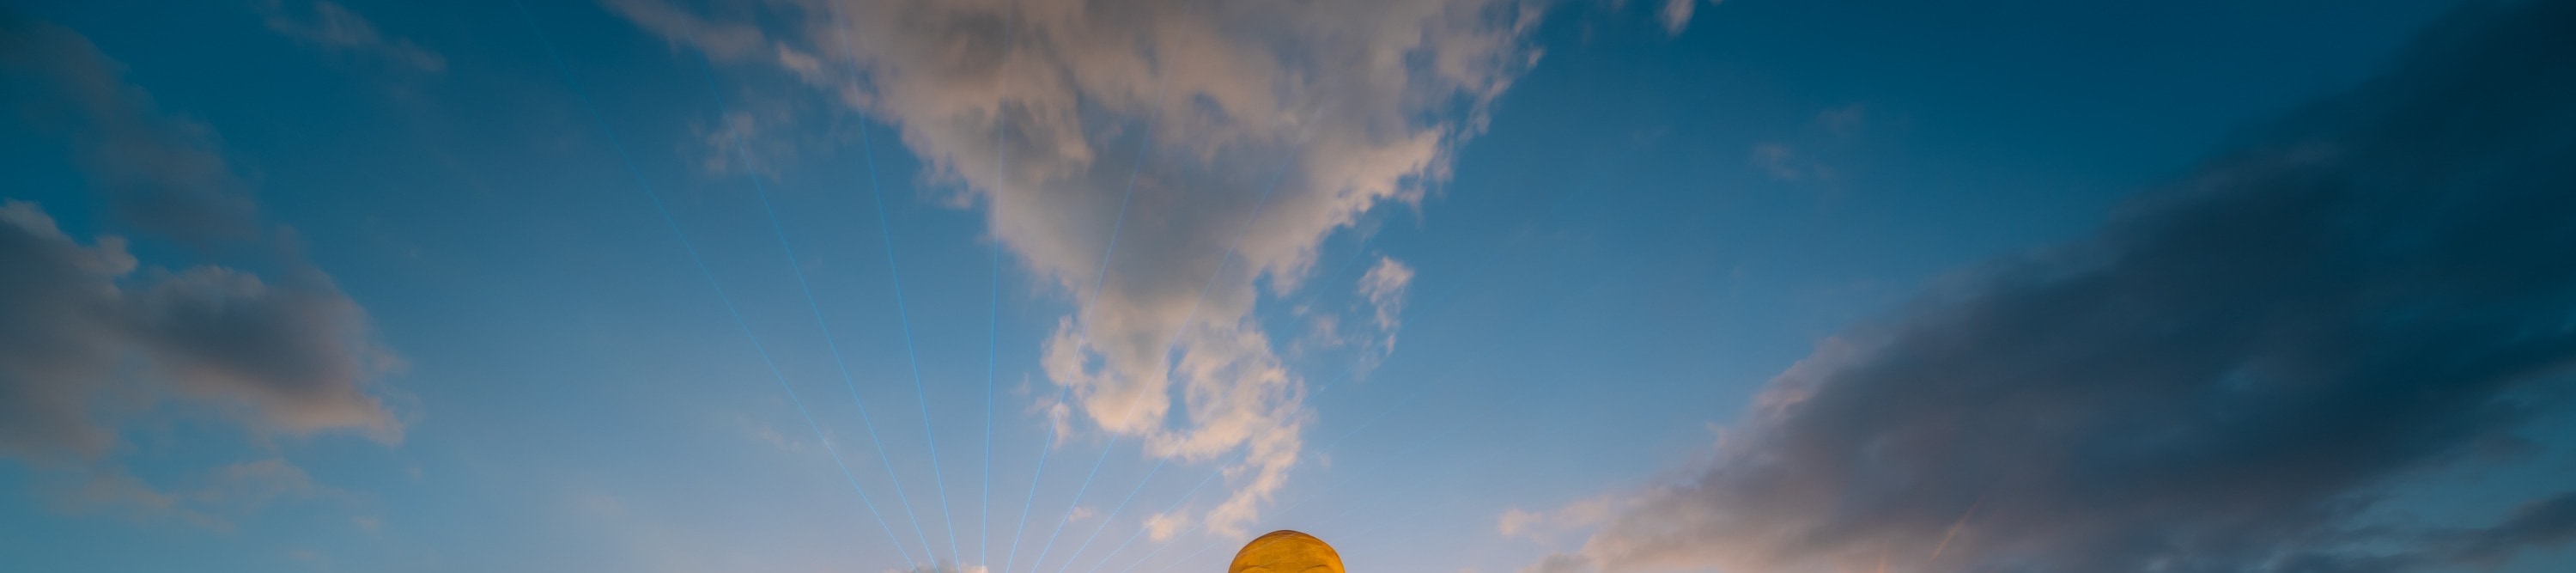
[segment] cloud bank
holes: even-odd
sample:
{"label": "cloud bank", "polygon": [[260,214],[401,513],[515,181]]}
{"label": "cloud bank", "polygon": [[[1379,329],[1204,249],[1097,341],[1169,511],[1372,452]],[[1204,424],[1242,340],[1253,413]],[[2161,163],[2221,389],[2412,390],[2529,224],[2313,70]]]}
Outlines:
{"label": "cloud bank", "polygon": [[[2091,239],[1982,267],[1942,286],[1893,319],[1837,337],[1777,378],[1701,467],[1626,497],[1575,552],[1545,558],[1532,571],[2113,571],[2250,572],[2432,571],[2502,563],[2518,552],[2576,539],[2576,494],[2539,498],[2493,525],[2442,530],[2372,514],[2416,472],[2470,462],[2472,452],[2511,440],[2535,417],[2564,413],[2576,380],[2576,213],[2576,63],[2576,2],[2475,3],[2430,29],[2384,76],[2350,93],[2318,102],[2173,188],[2144,195]],[[1526,531],[1540,515],[1521,512],[1503,526]]]}
{"label": "cloud bank", "polygon": [[[150,410],[152,404],[174,401],[221,411],[257,434],[299,435],[329,430],[355,430],[387,443],[400,440],[402,426],[370,391],[372,379],[396,360],[373,342],[365,312],[320,272],[290,259],[280,282],[223,266],[205,265],[176,270],[144,267],[119,236],[100,236],[86,244],[66,233],[35,203],[0,201],[0,317],[0,414],[0,454],[41,461],[83,464],[102,459],[115,447],[118,418]],[[0,76],[10,85],[0,99],[35,129],[62,132],[98,190],[139,230],[192,242],[257,236],[257,223],[247,184],[234,174],[204,125],[161,114],[140,90],[121,81],[121,66],[69,29],[0,14]]]}
{"label": "cloud bank", "polygon": [[[806,0],[719,6],[707,14],[655,0],[605,0],[606,4],[640,26],[723,62],[775,69],[900,129],[901,141],[965,202],[983,208],[991,234],[1076,305],[1045,343],[1043,363],[1051,382],[1071,389],[1078,417],[1109,432],[1142,438],[1153,455],[1204,461],[1240,451],[1245,460],[1229,472],[1235,492],[1204,516],[1211,531],[1235,535],[1285,481],[1302,448],[1303,382],[1282,365],[1271,336],[1251,316],[1263,293],[1299,289],[1323,238],[1380,204],[1413,202],[1446,177],[1454,149],[1481,129],[1493,102],[1538,55],[1525,41],[1542,10],[1516,0],[1331,0],[1304,2],[914,0],[833,2]],[[1400,277],[1382,274],[1377,298],[1400,297]]]}

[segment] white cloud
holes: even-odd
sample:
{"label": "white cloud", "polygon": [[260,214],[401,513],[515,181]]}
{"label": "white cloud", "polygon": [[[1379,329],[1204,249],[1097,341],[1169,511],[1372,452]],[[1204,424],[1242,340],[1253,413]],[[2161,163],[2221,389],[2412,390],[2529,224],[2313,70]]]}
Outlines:
{"label": "white cloud", "polygon": [[[900,139],[962,203],[983,208],[991,234],[1080,307],[1045,342],[1044,362],[1050,381],[1073,390],[1074,415],[1105,431],[1142,437],[1153,455],[1204,461],[1240,451],[1245,460],[1228,474],[1235,491],[1207,517],[1210,530],[1237,534],[1286,479],[1302,447],[1303,391],[1252,314],[1265,286],[1276,294],[1298,289],[1323,238],[1380,204],[1415,201],[1446,177],[1454,148],[1481,130],[1494,99],[1537,57],[1525,39],[1542,10],[1517,0],[1333,0],[1287,3],[1138,0],[1125,2],[784,0],[758,6],[773,13],[705,16],[655,0],[608,0],[610,6],[642,27],[727,63],[768,67],[900,128]],[[770,30],[746,22],[787,22]]]}
{"label": "white cloud", "polygon": [[1176,513],[1158,513],[1145,521],[1144,526],[1147,530],[1150,540],[1158,542],[1166,541],[1177,535],[1188,522],[1187,515]]}

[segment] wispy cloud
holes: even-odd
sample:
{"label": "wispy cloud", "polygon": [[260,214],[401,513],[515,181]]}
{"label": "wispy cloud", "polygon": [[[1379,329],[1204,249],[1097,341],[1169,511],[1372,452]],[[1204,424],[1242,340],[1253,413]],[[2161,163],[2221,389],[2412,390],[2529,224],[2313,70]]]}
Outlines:
{"label": "wispy cloud", "polygon": [[[1489,106],[1537,56],[1525,39],[1541,12],[1537,5],[1511,0],[1427,0],[1254,3],[1166,0],[1113,3],[800,0],[767,4],[770,14],[707,17],[655,0],[611,0],[606,3],[638,25],[723,62],[766,67],[901,128],[901,139],[962,202],[983,208],[991,234],[1077,306],[1044,345],[1049,380],[1073,390],[1076,413],[1100,429],[1143,438],[1153,455],[1201,460],[1243,452],[1233,493],[1207,515],[1209,530],[1236,534],[1285,481],[1302,448],[1302,382],[1281,363],[1270,336],[1251,316],[1265,286],[1275,294],[1299,289],[1323,238],[1381,204],[1414,201],[1447,177],[1454,148],[1483,129]],[[751,21],[791,23],[771,30]]]}
{"label": "wispy cloud", "polygon": [[1400,318],[1411,283],[1415,275],[1413,270],[1394,258],[1381,256],[1377,264],[1371,267],[1359,281],[1358,292],[1367,302],[1373,324],[1382,335],[1375,351],[1379,356],[1391,354],[1395,344],[1395,334],[1401,326]]}
{"label": "wispy cloud", "polygon": [[1835,183],[1843,176],[1835,157],[1848,151],[1854,137],[1864,129],[1869,119],[1867,107],[1859,103],[1822,110],[1798,135],[1780,140],[1766,141],[1752,145],[1749,162],[1776,180],[1793,183]]}
{"label": "wispy cloud", "polygon": [[[2576,267],[2576,162],[2576,62],[2556,55],[2576,51],[2576,2],[2476,4],[2431,30],[2387,76],[2281,123],[2265,143],[2228,153],[2182,184],[2144,196],[2093,238],[1979,268],[1947,283],[1892,320],[1839,336],[1778,377],[1705,463],[1684,477],[1628,494],[1578,551],[1547,557],[1531,571],[1776,570],[2029,571],[2430,571],[2501,562],[2524,550],[2576,541],[2576,495],[2545,496],[2484,528],[2426,529],[2374,515],[2413,471],[2459,463],[2478,444],[2506,438],[2539,416],[2566,412],[2576,379]],[[1515,513],[1511,530],[1527,529],[1537,518]]]}
{"label": "wispy cloud", "polygon": [[446,60],[442,55],[421,47],[406,39],[385,35],[369,20],[342,5],[324,0],[296,4],[306,9],[292,9],[286,0],[265,0],[255,5],[269,29],[281,35],[334,52],[376,58],[422,73],[440,73],[446,70]]}
{"label": "wispy cloud", "polygon": [[1803,165],[1796,148],[1786,143],[1778,142],[1762,142],[1751,147],[1750,158],[1751,163],[1765,172],[1775,179],[1783,181],[1796,182],[1808,179],[1810,169]]}
{"label": "wispy cloud", "polygon": [[[352,494],[315,482],[305,470],[279,457],[212,468],[181,485],[167,488],[156,486],[120,471],[109,470],[90,473],[77,487],[53,497],[68,510],[87,512],[108,511],[147,521],[170,520],[221,531],[234,528],[231,516],[249,515],[278,502],[329,500],[353,504],[356,499]],[[377,521],[359,521],[372,530]]]}
{"label": "wispy cloud", "polygon": [[[1657,13],[1657,17],[1668,35],[1678,35],[1686,30],[1693,17],[1696,6],[1703,0],[1665,0]],[[1718,4],[1720,0],[1707,0],[1710,5]]]}
{"label": "wispy cloud", "polygon": [[1570,504],[1553,511],[1533,511],[1516,508],[1507,509],[1497,520],[1497,531],[1505,537],[1526,537],[1540,540],[1551,534],[1582,529],[1598,525],[1614,516],[1625,500],[1612,496],[1603,496]]}
{"label": "wispy cloud", "polygon": [[1146,519],[1142,526],[1147,530],[1150,540],[1158,542],[1166,541],[1177,535],[1188,523],[1188,517],[1175,513],[1158,513]]}
{"label": "wispy cloud", "polygon": [[802,455],[812,455],[820,453],[819,449],[809,448],[807,443],[788,436],[769,423],[739,413],[727,412],[714,416],[713,423],[726,433],[774,448],[780,452]]}

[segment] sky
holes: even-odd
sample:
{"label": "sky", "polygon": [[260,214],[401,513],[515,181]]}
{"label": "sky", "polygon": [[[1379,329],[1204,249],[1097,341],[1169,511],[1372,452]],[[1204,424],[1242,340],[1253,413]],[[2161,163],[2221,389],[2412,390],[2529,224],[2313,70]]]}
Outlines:
{"label": "sky", "polygon": [[1217,570],[1252,536],[1292,528],[1332,542],[1352,570],[1481,573],[1819,572],[2538,573],[2576,566],[2576,184],[2576,3],[2562,0],[2294,0],[2133,3],[1837,0],[336,0],[0,0],[0,189],[0,571],[1156,573]]}

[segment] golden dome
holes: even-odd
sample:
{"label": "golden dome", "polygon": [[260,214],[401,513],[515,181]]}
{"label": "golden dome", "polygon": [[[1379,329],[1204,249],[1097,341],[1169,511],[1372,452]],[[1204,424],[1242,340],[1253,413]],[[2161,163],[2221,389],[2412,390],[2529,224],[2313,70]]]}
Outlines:
{"label": "golden dome", "polygon": [[1343,563],[1335,550],[1328,544],[1308,534],[1291,530],[1280,530],[1263,535],[1246,544],[1235,557],[1229,567],[1228,573],[1345,573]]}

